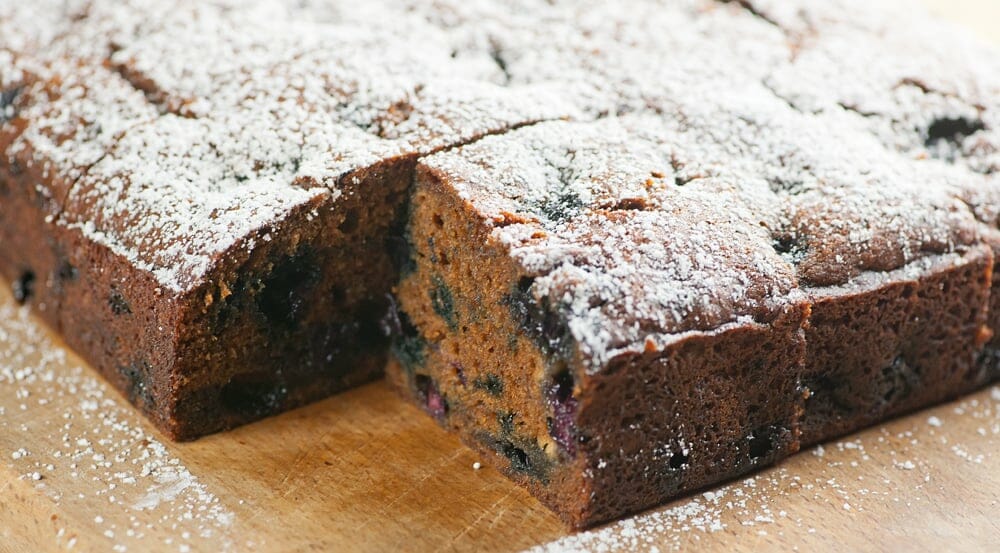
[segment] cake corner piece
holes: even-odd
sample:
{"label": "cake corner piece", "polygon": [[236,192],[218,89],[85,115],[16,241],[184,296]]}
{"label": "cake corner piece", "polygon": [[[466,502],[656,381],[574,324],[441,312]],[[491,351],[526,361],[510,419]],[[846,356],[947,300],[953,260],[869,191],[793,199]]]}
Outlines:
{"label": "cake corner piece", "polygon": [[427,158],[418,167],[408,231],[413,253],[412,269],[398,285],[397,363],[389,369],[389,379],[408,397],[575,527],[585,527],[651,506],[676,495],[730,478],[794,453],[800,444],[798,422],[806,395],[799,385],[805,346],[802,330],[809,311],[805,298],[795,292],[792,271],[773,250],[766,230],[713,205],[709,197],[675,187],[667,144],[620,141],[627,125],[611,120],[591,124],[545,123]]}

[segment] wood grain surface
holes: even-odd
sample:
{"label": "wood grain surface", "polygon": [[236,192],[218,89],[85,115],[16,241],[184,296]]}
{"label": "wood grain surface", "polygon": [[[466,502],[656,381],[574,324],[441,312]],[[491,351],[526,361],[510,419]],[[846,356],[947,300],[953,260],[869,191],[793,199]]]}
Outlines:
{"label": "wood grain surface", "polygon": [[[0,293],[0,552],[63,550],[84,551],[520,551],[526,549],[609,551],[696,549],[728,551],[803,550],[991,551],[1000,543],[1000,388],[991,388],[954,403],[912,415],[801,454],[753,476],[598,529],[572,535],[541,505],[489,467],[474,468],[477,457],[415,409],[396,399],[384,383],[376,383],[284,415],[192,443],[174,445],[159,434],[4,291]],[[926,0],[936,11],[996,40],[1000,2],[991,0]]]}

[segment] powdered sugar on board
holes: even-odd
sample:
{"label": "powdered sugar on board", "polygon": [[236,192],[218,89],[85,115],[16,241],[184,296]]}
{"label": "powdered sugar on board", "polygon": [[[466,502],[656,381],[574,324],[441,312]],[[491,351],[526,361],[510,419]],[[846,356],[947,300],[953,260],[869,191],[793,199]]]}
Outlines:
{"label": "powdered sugar on board", "polygon": [[89,513],[86,521],[54,516],[54,542],[68,548],[89,548],[99,543],[102,549],[117,551],[143,551],[153,547],[166,550],[186,551],[211,542],[213,549],[240,549],[252,544],[233,536],[234,514],[167,447],[148,432],[138,413],[126,405],[107,385],[55,343],[30,316],[27,308],[17,308],[4,293],[0,302],[0,428],[0,470],[22,481],[12,486],[28,487],[51,502],[57,511],[76,511]]}

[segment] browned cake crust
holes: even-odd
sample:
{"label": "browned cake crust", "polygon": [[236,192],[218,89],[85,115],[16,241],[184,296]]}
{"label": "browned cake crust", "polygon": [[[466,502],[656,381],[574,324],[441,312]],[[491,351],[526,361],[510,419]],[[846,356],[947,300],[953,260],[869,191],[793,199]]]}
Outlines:
{"label": "browned cake crust", "polygon": [[[882,202],[910,197],[904,193],[859,187],[848,173],[835,180],[823,162],[798,149],[808,172],[787,163],[789,170],[817,179],[791,194],[766,176],[770,155],[780,155],[786,129],[807,136],[816,124],[766,101],[743,113],[747,89],[731,103],[701,100],[695,105],[678,105],[680,124],[643,116],[590,124],[542,123],[421,161],[408,228],[414,265],[398,286],[397,365],[389,370],[392,382],[576,527],[584,526],[652,505],[673,495],[737,475],[795,452],[799,446],[958,394],[981,383],[974,361],[983,344],[992,264],[992,250],[978,242],[974,217],[944,192],[910,199],[902,208]],[[846,235],[866,228],[876,239],[861,246],[836,240],[833,225]],[[713,133],[698,125],[701,110],[712,113]],[[842,204],[828,208],[813,200],[841,194]],[[769,129],[748,125],[754,115],[768,114]],[[751,129],[754,148],[741,149]],[[819,270],[837,258],[838,271]],[[923,231],[928,220],[936,221],[936,232]],[[722,193],[730,202],[724,206],[713,203]],[[851,392],[850,402],[830,400]],[[835,125],[823,127],[837,139]]]}
{"label": "browned cake crust", "polygon": [[815,291],[806,336],[807,348],[806,367],[802,383],[811,391],[802,423],[802,445],[813,444],[846,434],[887,418],[946,400],[979,387],[992,379],[979,370],[976,360],[990,334],[984,313],[992,272],[992,253],[980,249],[970,253],[956,266],[956,259],[948,256],[930,263],[916,275],[911,268],[889,273],[873,285],[860,278],[849,288]]}
{"label": "browned cake crust", "polygon": [[[377,323],[384,313],[384,297],[397,273],[385,244],[399,214],[414,156],[400,156],[345,175],[338,185],[345,195],[338,201],[322,190],[234,242],[195,283],[183,289],[171,289],[124,252],[115,250],[88,229],[68,224],[79,205],[63,205],[36,152],[27,149],[9,159],[0,172],[4,198],[0,213],[1,272],[14,284],[16,300],[34,305],[45,319],[165,432],[177,439],[189,439],[234,426],[311,401],[381,375],[387,342]],[[103,232],[125,231],[138,221],[124,218],[110,222]],[[90,183],[83,177],[73,182],[74,192],[83,191]],[[13,105],[26,105],[35,85],[25,91]],[[358,188],[373,189],[361,198]]]}
{"label": "browned cake crust", "polygon": [[[735,313],[721,316],[733,320],[717,328],[693,329],[681,336],[626,345],[600,362],[572,338],[561,308],[535,298],[539,275],[509,257],[508,248],[490,232],[499,225],[529,224],[522,213],[480,212],[450,191],[449,177],[438,170],[422,167],[414,195],[410,231],[414,246],[415,270],[404,278],[399,291],[405,313],[399,318],[398,367],[389,370],[390,379],[439,420],[576,527],[612,518],[794,453],[798,446],[798,421],[804,396],[798,384],[804,345],[801,329],[806,315],[805,302],[777,299],[773,309],[756,306],[739,323]],[[654,233],[652,240],[683,236],[687,224],[702,224],[707,211],[695,205],[666,214],[609,206],[580,221],[583,240],[592,235],[591,247],[601,247],[603,225],[629,230],[618,247],[626,248],[645,231]],[[743,255],[764,253],[738,243],[727,251],[731,265],[714,268],[733,271]],[[788,287],[790,275],[757,274],[755,286],[765,290],[773,279]],[[718,239],[732,229],[719,220]],[[643,287],[646,283],[626,277],[630,286]],[[624,314],[623,325],[640,324]],[[692,290],[707,285],[691,282]]]}
{"label": "browned cake crust", "polygon": [[[739,3],[755,24],[730,11],[699,16],[694,39],[675,27],[661,43],[644,25],[657,26],[659,14],[604,15],[608,27],[567,40],[572,31],[512,40],[507,70],[514,82],[535,82],[575,63],[586,100],[612,96],[619,112],[652,110],[653,124],[541,125],[426,159],[420,165],[410,228],[416,271],[404,276],[398,291],[402,313],[391,380],[412,399],[576,526],[651,505],[678,491],[734,476],[753,465],[712,463],[746,458],[748,441],[711,441],[712,428],[726,427],[745,437],[761,434],[735,408],[701,409],[696,416],[666,411],[689,397],[726,398],[726,393],[706,384],[724,378],[760,340],[700,368],[700,381],[692,381],[681,367],[660,374],[643,363],[605,363],[590,378],[578,367],[559,377],[564,350],[580,351],[601,327],[614,335],[621,324],[654,333],[635,312],[619,311],[588,332],[560,318],[577,313],[551,297],[524,294],[525,257],[521,234],[551,245],[533,253],[560,257],[580,275],[628,270],[647,261],[630,256],[592,271],[593,258],[614,257],[606,249],[597,254],[584,245],[615,235],[615,229],[579,237],[571,224],[551,226],[551,213],[591,209],[658,210],[675,202],[584,194],[584,202],[552,191],[583,181],[587,190],[637,186],[654,174],[676,185],[679,197],[701,187],[713,190],[720,209],[742,214],[770,230],[770,246],[787,264],[809,315],[800,321],[805,345],[797,375],[786,357],[739,381],[748,397],[759,398],[762,379],[787,406],[802,403],[802,411],[777,427],[793,429],[791,442],[780,442],[773,457],[960,394],[996,378],[997,293],[991,295],[997,217],[996,118],[995,54],[957,39],[955,58],[939,57],[942,29],[918,15],[906,25],[887,25],[901,12],[849,3],[761,2]],[[498,354],[520,325],[538,329],[560,347],[514,347],[515,354]],[[655,294],[613,287],[587,304],[596,308],[619,299],[633,306]],[[741,23],[739,37],[751,36],[725,60],[733,35],[724,33],[728,16]],[[510,312],[504,290],[520,290],[532,308]],[[688,315],[688,323],[719,309],[710,295]],[[664,237],[667,244],[697,244],[692,228]],[[708,439],[679,445],[692,422]],[[545,49],[558,63],[550,66],[523,52]],[[686,45],[684,61],[667,55],[669,41]],[[635,49],[606,47],[610,40],[625,37]],[[567,436],[584,438],[569,451],[559,445]],[[863,61],[874,50],[886,53],[877,65]],[[744,235],[734,232],[719,244],[739,243]],[[555,209],[537,196],[555,193]],[[751,441],[761,453],[773,439]],[[636,433],[645,436],[639,447],[628,447]],[[703,39],[716,39],[703,49],[689,47]],[[664,17],[685,22],[683,9]],[[629,219],[614,210],[615,228]],[[708,259],[727,258],[722,245]],[[574,283],[557,290],[573,298]],[[616,91],[613,84],[627,81],[634,86]],[[679,421],[663,438],[656,431]],[[591,441],[614,445],[603,451]],[[607,63],[577,54],[586,51]]]}
{"label": "browned cake crust", "polygon": [[795,267],[799,284],[811,301],[811,317],[805,330],[807,347],[802,383],[810,392],[802,422],[803,445],[827,440],[891,416],[947,399],[986,383],[991,376],[976,363],[990,334],[987,317],[993,256],[972,213],[948,191],[942,173],[898,157],[877,141],[855,129],[851,119],[835,114],[805,116],[774,99],[745,101],[754,95],[752,86],[736,96],[679,104],[685,134],[697,140],[699,157],[696,166],[726,165],[750,178],[756,175],[766,180],[787,214],[773,246]]}
{"label": "browned cake crust", "polygon": [[[782,32],[794,52],[788,61],[771,68],[763,83],[793,109],[823,118],[834,117],[858,131],[857,143],[871,137],[918,169],[894,168],[896,174],[919,185],[916,192],[947,189],[983,224],[977,231],[997,255],[997,210],[1000,206],[1000,134],[997,127],[1000,57],[966,33],[930,21],[918,11],[890,2],[861,8],[860,3],[751,0],[742,4]],[[814,442],[840,435],[888,416],[948,398],[1000,377],[997,352],[1000,338],[1000,295],[982,290],[982,271],[971,267],[961,275],[949,275],[947,266],[931,265],[920,278],[896,274],[881,282],[859,283],[870,292],[836,288],[818,293],[808,337],[812,369],[807,384],[813,390],[804,421],[804,441]],[[986,343],[986,348],[971,347],[967,338],[976,331],[962,322],[984,303],[988,306],[987,325],[971,345]],[[969,355],[979,351],[978,360],[970,366]],[[1000,277],[994,267],[990,272],[995,285]]]}
{"label": "browned cake crust", "polygon": [[[401,39],[397,28],[357,27],[351,17],[304,6],[268,15],[195,2],[166,3],[137,1],[17,7],[3,21],[6,42],[0,43],[3,65],[0,176],[0,273],[14,285],[16,299],[34,306],[54,328],[164,431],[175,439],[190,439],[292,408],[379,376],[387,358],[388,339],[378,326],[398,271],[399,227],[417,155],[519,125],[568,115],[563,104],[489,82],[500,69],[490,57],[479,64],[459,64],[441,33]],[[401,7],[386,7],[377,21],[402,17]],[[39,11],[52,20],[38,23]]]}

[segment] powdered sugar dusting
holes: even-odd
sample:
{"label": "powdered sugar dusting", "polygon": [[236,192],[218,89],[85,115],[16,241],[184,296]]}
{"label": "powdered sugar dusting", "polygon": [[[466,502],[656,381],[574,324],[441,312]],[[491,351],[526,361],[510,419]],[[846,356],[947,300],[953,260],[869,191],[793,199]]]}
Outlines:
{"label": "powdered sugar dusting", "polygon": [[[199,282],[221,254],[268,223],[282,220],[294,209],[324,193],[309,189],[322,184],[336,200],[341,176],[391,157],[427,152],[534,121],[574,116],[579,112],[546,86],[507,87],[495,83],[496,64],[488,57],[455,61],[449,32],[416,21],[422,17],[391,3],[366,9],[369,19],[363,26],[353,10],[287,5],[279,2],[223,3],[179,2],[166,11],[161,3],[136,0],[128,2],[92,2],[73,8],[52,9],[62,17],[60,31],[49,34],[27,30],[23,41],[10,41],[9,49],[33,41],[48,41],[46,48],[3,51],[11,67],[27,67],[23,84],[5,76],[4,86],[17,86],[17,103],[11,106],[12,125],[3,125],[9,152],[25,167],[41,166],[41,185],[57,224],[67,225],[152,273],[167,290],[180,292]],[[33,19],[34,10],[14,10],[12,19]]]}
{"label": "powdered sugar dusting", "polygon": [[[710,330],[729,323],[767,319],[794,303],[792,268],[773,251],[769,234],[738,201],[719,210],[712,195],[727,183],[709,179],[704,186],[678,187],[676,135],[653,135],[654,126],[645,118],[608,119],[594,125],[554,123],[537,125],[499,137],[488,138],[457,151],[431,157],[424,163],[449,177],[459,195],[473,203],[495,228],[494,235],[535,280],[531,290],[538,301],[545,297],[565,311],[568,326],[596,367],[620,351],[642,351],[650,340],[663,346],[685,331]],[[637,137],[641,129],[649,134]]]}
{"label": "powdered sugar dusting", "polygon": [[[487,1],[418,3],[370,2],[361,8],[338,2],[180,2],[168,9],[150,0],[73,4],[50,10],[56,32],[27,24],[7,46],[36,77],[22,95],[38,98],[47,87],[61,100],[30,103],[22,115],[29,124],[10,151],[66,177],[50,185],[55,213],[72,206],[66,222],[151,272],[169,289],[182,290],[199,280],[219,253],[303,201],[298,185],[321,183],[335,193],[341,175],[394,155],[429,152],[536,121],[566,118],[582,120],[646,111],[702,134],[680,175],[712,170],[714,158],[758,163],[754,171],[741,166],[729,176],[746,190],[747,174],[787,195],[806,190],[786,218],[783,239],[794,246],[800,277],[820,285],[838,284],[864,270],[890,270],[930,252],[940,253],[968,241],[966,224],[943,199],[910,201],[944,192],[932,179],[911,179],[925,172],[857,141],[858,114],[872,123],[872,134],[907,157],[939,158],[988,174],[995,158],[993,91],[994,55],[971,41],[954,40],[956,48],[920,48],[920,67],[906,60],[939,28],[907,9],[908,26],[886,25],[893,8],[855,9],[856,0],[828,4],[687,0],[667,5],[645,0],[621,11],[612,3],[565,4],[536,1],[513,7]],[[940,120],[981,123],[957,145],[921,136]],[[954,183],[962,200],[979,207],[964,174],[931,166],[936,179]],[[874,37],[885,45],[878,64],[856,62],[864,53],[852,44]],[[123,203],[147,224],[111,225]],[[249,194],[246,211],[218,204],[219,199]],[[766,193],[755,193],[764,220],[774,231]],[[134,145],[150,141],[158,155],[133,147],[110,147],[119,138]],[[35,20],[35,9],[11,9],[11,20]],[[44,53],[25,56],[21,44],[46,42]],[[802,131],[816,147],[799,152]],[[156,190],[161,198],[139,195],[134,190]],[[173,117],[200,119],[188,125],[169,120]],[[149,172],[124,175],[127,168],[149,168]],[[224,186],[231,177],[240,179],[240,186]],[[849,71],[855,78],[828,78]],[[76,184],[99,161],[93,175]],[[723,105],[730,119],[715,113]],[[198,166],[206,175],[191,179]]]}
{"label": "powdered sugar dusting", "polygon": [[[373,2],[356,11],[345,3],[181,2],[166,11],[158,1],[80,3],[46,11],[3,6],[2,87],[17,87],[25,102],[5,107],[1,119],[25,122],[3,127],[7,153],[39,173],[55,224],[70,226],[147,270],[169,289],[183,291],[203,277],[217,257],[247,235],[312,201],[335,200],[342,175],[391,156],[423,154],[545,119],[607,119],[598,123],[546,123],[433,158],[427,163],[459,180],[458,189],[495,225],[495,235],[534,279],[531,293],[561,305],[571,331],[598,367],[613,355],[659,347],[688,333],[768,320],[801,302],[800,287],[844,286],[868,272],[922,267],[929,256],[960,254],[980,239],[967,206],[985,223],[997,221],[997,70],[995,53],[957,38],[940,48],[938,28],[908,8],[900,25],[893,10],[860,9],[861,1],[815,2],[637,2],[627,12],[609,4],[450,2],[404,6]],[[201,489],[187,471],[152,466],[139,477],[154,479],[132,508],[163,509]],[[714,496],[681,508],[655,524],[713,529]],[[95,470],[112,468],[82,439],[63,441],[60,457],[91,456]],[[952,456],[973,466],[988,462],[988,456],[962,443],[948,443]],[[26,465],[25,480],[49,487],[53,463]],[[831,503],[841,512],[865,512],[860,489]],[[81,403],[78,416],[86,419],[111,408],[98,395]],[[875,37],[887,53],[873,63],[857,43]],[[11,461],[36,463],[37,452],[12,447]],[[907,457],[890,465],[908,473],[921,472],[920,461]],[[141,450],[170,467],[169,456],[147,443]],[[774,519],[764,511],[744,523]],[[105,492],[111,504],[124,492]]]}
{"label": "powdered sugar dusting", "polygon": [[[825,2],[752,0],[751,4],[776,21],[798,46],[791,62],[777,66],[765,80],[774,92],[801,110],[826,113],[845,112],[854,119],[854,124],[910,158],[959,167],[959,192],[988,224],[996,226],[995,210],[982,204],[995,205],[998,185],[995,175],[1000,168],[1000,62],[994,48],[981,43],[967,32],[933,20],[922,11],[902,2],[871,3],[854,0]],[[858,49],[857,45],[863,41],[871,46]],[[879,56],[870,55],[877,48]]]}
{"label": "powdered sugar dusting", "polygon": [[[77,184],[61,222],[129,257],[134,264],[153,273],[163,285],[178,291],[197,281],[209,270],[214,259],[230,248],[233,242],[298,207],[330,195],[325,189],[307,189],[291,186],[297,167],[285,161],[289,145],[265,129],[246,127],[236,132],[205,121],[166,115],[147,125],[138,126],[117,141],[111,151]],[[241,138],[242,151],[220,152],[234,132]]]}
{"label": "powdered sugar dusting", "polygon": [[584,354],[598,367],[617,354],[658,348],[691,331],[708,331],[726,324],[770,320],[795,305],[811,287],[844,286],[870,272],[894,271],[907,265],[916,274],[928,268],[924,258],[964,251],[978,241],[977,222],[963,204],[933,182],[942,175],[912,166],[873,139],[856,139],[849,123],[798,113],[754,83],[710,98],[677,96],[670,107],[676,119],[634,114],[587,123],[545,122],[427,158],[423,164],[437,172],[494,227],[493,235],[532,278],[534,299],[561,311]]}

